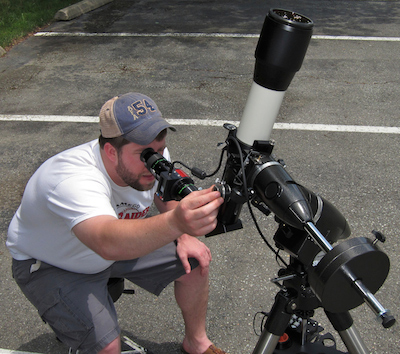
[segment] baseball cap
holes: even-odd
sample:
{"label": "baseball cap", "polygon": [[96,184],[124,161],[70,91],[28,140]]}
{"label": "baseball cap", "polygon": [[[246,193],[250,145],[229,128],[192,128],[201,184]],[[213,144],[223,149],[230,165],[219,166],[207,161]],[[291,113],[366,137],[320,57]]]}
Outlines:
{"label": "baseball cap", "polygon": [[106,102],[102,107],[99,114],[100,122],[101,135],[106,138],[112,138],[121,136],[130,141],[140,145],[148,145],[154,140],[161,131],[168,128],[176,132],[176,129],[165,120],[154,101],[149,97],[140,93],[130,93],[121,95],[114,97]]}

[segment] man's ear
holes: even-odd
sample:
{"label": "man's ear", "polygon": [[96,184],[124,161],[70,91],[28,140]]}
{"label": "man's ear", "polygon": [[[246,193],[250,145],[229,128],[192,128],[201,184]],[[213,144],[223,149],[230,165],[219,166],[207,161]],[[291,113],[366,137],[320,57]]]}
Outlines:
{"label": "man's ear", "polygon": [[105,153],[105,154],[110,161],[114,163],[117,161],[118,161],[118,152],[116,148],[108,142],[106,143],[105,144],[103,149]]}

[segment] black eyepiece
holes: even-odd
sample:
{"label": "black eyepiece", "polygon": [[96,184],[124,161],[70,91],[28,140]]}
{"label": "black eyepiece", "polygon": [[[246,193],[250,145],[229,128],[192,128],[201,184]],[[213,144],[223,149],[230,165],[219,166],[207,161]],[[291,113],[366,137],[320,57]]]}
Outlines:
{"label": "black eyepiece", "polygon": [[163,201],[178,200],[182,199],[193,191],[197,190],[192,179],[182,170],[174,168],[172,163],[167,160],[164,156],[156,152],[151,148],[147,148],[142,152],[140,157],[146,167],[155,177],[159,182],[157,193],[158,195]]}

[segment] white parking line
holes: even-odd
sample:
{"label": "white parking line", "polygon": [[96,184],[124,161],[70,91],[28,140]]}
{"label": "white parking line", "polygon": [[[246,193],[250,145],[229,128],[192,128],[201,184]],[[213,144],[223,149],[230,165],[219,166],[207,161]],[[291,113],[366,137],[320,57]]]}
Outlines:
{"label": "white parking line", "polygon": [[[258,38],[259,34],[228,33],[177,33],[173,32],[157,33],[96,33],[74,32],[59,32],[44,31],[35,33],[35,36],[42,37],[62,36],[67,37],[202,37],[225,38]],[[341,36],[319,35],[313,35],[312,38],[318,40],[336,40],[359,41],[381,41],[398,42],[400,41],[400,37],[384,37],[362,36]]]}
{"label": "white parking line", "polygon": [[98,123],[99,118],[95,116],[72,116],[50,115],[8,115],[0,114],[0,121],[27,121],[50,122],[71,122],[94,123]]}
{"label": "white parking line", "polygon": [[313,35],[312,37],[313,39],[328,40],[338,40],[359,41],[381,41],[398,42],[400,41],[400,37],[383,37],[363,36],[339,36],[319,35]]}
{"label": "white parking line", "polygon": [[26,352],[18,351],[14,350],[0,349],[0,354],[38,354],[40,353]]}
{"label": "white parking line", "polygon": [[[274,129],[281,130],[294,130],[334,132],[359,133],[397,134],[400,134],[400,127],[371,126],[351,125],[312,124],[294,123],[274,123]],[[0,121],[16,121],[39,122],[66,122],[89,123],[98,123],[98,117],[94,116],[72,116],[50,115],[0,115]],[[205,126],[222,127],[225,122],[239,126],[240,121],[213,120],[211,119],[167,119],[170,124],[178,126],[182,125],[187,126]]]}

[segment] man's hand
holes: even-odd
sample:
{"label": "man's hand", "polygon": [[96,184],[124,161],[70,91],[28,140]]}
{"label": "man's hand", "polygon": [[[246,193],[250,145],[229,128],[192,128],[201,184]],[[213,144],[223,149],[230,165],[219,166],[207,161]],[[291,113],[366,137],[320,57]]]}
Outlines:
{"label": "man's hand", "polygon": [[201,275],[205,277],[208,273],[210,263],[212,259],[210,250],[205,244],[194,237],[185,234],[177,239],[177,252],[180,259],[187,274],[191,273],[191,267],[188,258],[195,258],[199,263],[201,270]]}
{"label": "man's hand", "polygon": [[217,225],[217,220],[218,210],[224,201],[219,192],[217,191],[213,191],[213,186],[207,189],[193,192],[180,201],[172,212],[172,216],[170,226],[172,229],[178,231],[182,234],[187,234],[195,236],[202,236],[214,230]]}

